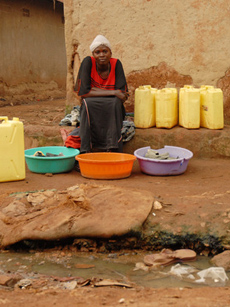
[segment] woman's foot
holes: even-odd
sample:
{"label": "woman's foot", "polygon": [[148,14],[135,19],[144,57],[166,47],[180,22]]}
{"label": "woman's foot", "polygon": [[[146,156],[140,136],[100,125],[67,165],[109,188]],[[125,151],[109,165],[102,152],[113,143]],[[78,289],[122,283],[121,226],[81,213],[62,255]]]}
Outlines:
{"label": "woman's foot", "polygon": [[80,168],[79,163],[76,159],[75,163],[74,168],[75,171],[80,172]]}
{"label": "woman's foot", "polygon": [[60,132],[64,143],[65,143],[66,140],[68,136],[69,132],[69,131],[63,128],[59,130],[61,131]]}

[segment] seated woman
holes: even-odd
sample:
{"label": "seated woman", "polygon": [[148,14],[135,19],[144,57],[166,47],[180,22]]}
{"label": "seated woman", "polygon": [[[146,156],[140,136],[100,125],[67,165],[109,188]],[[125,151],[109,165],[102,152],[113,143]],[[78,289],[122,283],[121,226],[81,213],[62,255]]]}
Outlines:
{"label": "seated woman", "polygon": [[112,55],[110,42],[103,35],[98,35],[94,40],[90,46],[91,51],[93,56],[88,56],[83,59],[78,74],[76,84],[74,89],[82,99],[81,103],[80,118],[80,132],[81,144],[80,153],[91,152],[94,147],[102,151],[113,151],[122,152],[123,146],[121,131],[125,114],[125,110],[123,104],[128,96],[127,83],[121,62],[117,59],[111,57]]}

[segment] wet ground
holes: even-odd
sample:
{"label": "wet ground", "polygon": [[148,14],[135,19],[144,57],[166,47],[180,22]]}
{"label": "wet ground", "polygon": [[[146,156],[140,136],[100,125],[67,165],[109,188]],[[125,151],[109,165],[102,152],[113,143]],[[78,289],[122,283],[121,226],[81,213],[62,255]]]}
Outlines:
{"label": "wet ground", "polygon": [[136,264],[143,260],[145,253],[125,251],[117,253],[106,254],[82,253],[71,250],[56,249],[44,251],[30,250],[30,252],[17,252],[7,251],[0,253],[0,264],[1,268],[0,281],[0,305],[9,306],[81,306],[134,306],[138,307],[159,306],[228,306],[230,302],[229,285],[229,280],[225,283],[221,283],[219,279],[207,279],[205,283],[198,284],[187,275],[175,276],[170,271],[178,265],[187,269],[195,268],[198,272],[210,267],[209,258],[200,256],[196,261],[158,268],[148,272],[141,270],[135,270]]}
{"label": "wet ground", "polygon": [[31,280],[29,284],[24,286],[24,288],[32,288],[39,280],[47,278],[46,283],[43,287],[50,287],[50,278],[57,281],[56,287],[62,289],[72,287],[71,281],[75,281],[82,286],[86,280],[89,280],[94,278],[102,281],[106,280],[110,280],[113,285],[117,286],[118,281],[129,288],[134,287],[141,287],[160,288],[164,287],[171,288],[179,287],[184,288],[188,287],[195,288],[208,286],[217,287],[223,287],[230,286],[230,282],[228,278],[230,277],[230,271],[226,275],[226,281],[214,275],[207,278],[203,281],[199,282],[200,278],[197,273],[207,269],[214,268],[210,262],[210,258],[202,256],[198,256],[196,260],[190,261],[180,262],[165,266],[159,266],[154,268],[148,267],[148,271],[145,267],[139,265],[143,263],[144,256],[150,253],[135,251],[121,251],[117,253],[103,254],[56,251],[45,251],[41,252],[31,251],[29,252],[5,252],[0,254],[1,274],[5,273],[18,274],[24,277],[20,279],[26,279]]}

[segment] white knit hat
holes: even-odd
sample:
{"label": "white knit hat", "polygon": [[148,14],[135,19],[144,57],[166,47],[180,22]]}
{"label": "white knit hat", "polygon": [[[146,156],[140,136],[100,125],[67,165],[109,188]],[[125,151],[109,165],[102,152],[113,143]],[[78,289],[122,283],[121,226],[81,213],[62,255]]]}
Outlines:
{"label": "white knit hat", "polygon": [[96,38],[95,38],[90,46],[91,53],[92,52],[98,47],[101,45],[105,45],[107,47],[111,50],[111,46],[109,40],[108,42],[107,38],[102,35],[97,35]]}

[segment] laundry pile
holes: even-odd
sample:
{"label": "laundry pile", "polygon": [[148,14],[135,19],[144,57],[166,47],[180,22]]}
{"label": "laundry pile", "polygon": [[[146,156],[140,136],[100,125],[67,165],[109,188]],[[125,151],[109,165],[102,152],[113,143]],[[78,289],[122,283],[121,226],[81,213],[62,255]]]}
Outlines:
{"label": "laundry pile", "polygon": [[168,152],[164,153],[160,153],[157,151],[152,149],[148,149],[145,155],[146,158],[154,159],[163,160],[172,160],[179,159],[179,156],[175,157],[170,156]]}
{"label": "laundry pile", "polygon": [[127,142],[132,139],[135,134],[135,127],[136,129],[134,122],[126,120],[124,121],[123,122],[123,126],[121,131],[123,140],[123,142]]}
{"label": "laundry pile", "polygon": [[63,153],[55,154],[51,153],[47,153],[45,154],[41,151],[36,151],[33,155],[33,156],[40,157],[53,157],[64,156]]}
{"label": "laundry pile", "polygon": [[76,149],[80,149],[81,145],[80,132],[80,128],[78,127],[77,126],[74,130],[69,133],[65,141],[64,145],[67,147],[75,148]]}
{"label": "laundry pile", "polygon": [[73,109],[70,114],[68,114],[60,121],[59,126],[78,126],[80,123],[80,106],[74,106]]}

